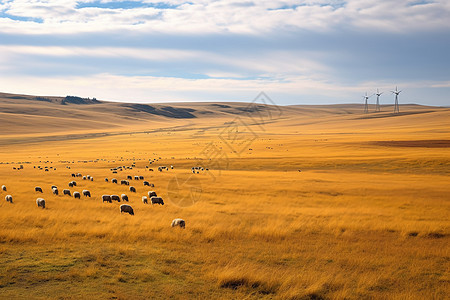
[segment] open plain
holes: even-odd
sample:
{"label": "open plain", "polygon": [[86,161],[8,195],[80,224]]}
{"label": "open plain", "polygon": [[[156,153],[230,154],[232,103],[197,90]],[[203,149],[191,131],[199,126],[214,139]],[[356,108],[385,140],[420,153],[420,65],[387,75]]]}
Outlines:
{"label": "open plain", "polygon": [[[273,106],[239,103],[186,103],[153,105],[64,101],[60,98],[0,94],[0,184],[7,187],[0,195],[0,299],[216,299],[387,299],[443,299],[448,297],[450,280],[450,109],[402,104],[400,114],[394,115],[392,106],[382,106],[382,112],[364,115],[360,105],[310,106]],[[102,203],[102,194],[128,194],[135,216],[119,213],[119,203]],[[164,199],[165,205],[144,204],[140,199],[152,189]],[[78,199],[61,194],[63,189],[75,191],[89,190],[92,196]],[[186,220],[186,229],[169,226],[175,217]],[[128,186],[119,183],[130,175],[137,193],[130,192]],[[38,208],[35,201],[39,196],[46,200],[46,209]],[[93,181],[72,177],[72,173],[93,176]],[[155,187],[143,186],[143,180],[134,180],[134,176],[142,176]],[[51,185],[59,186],[59,195],[52,195]],[[4,201],[6,194],[13,197],[13,204]],[[168,166],[167,170],[158,171],[158,166]],[[36,185],[43,189],[43,193],[35,192]],[[67,186],[74,179],[78,186]],[[119,184],[112,183],[111,178],[118,178]]]}

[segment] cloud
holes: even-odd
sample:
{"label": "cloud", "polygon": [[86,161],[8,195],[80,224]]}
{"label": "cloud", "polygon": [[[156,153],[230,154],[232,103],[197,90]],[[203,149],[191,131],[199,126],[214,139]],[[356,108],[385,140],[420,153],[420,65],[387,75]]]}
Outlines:
{"label": "cloud", "polygon": [[[389,1],[361,0],[337,1],[270,1],[266,0],[242,2],[226,0],[212,1],[201,0],[185,1],[73,1],[69,0],[55,1],[39,1],[35,0],[17,1],[13,0],[0,5],[1,30],[5,32],[26,33],[58,33],[99,32],[118,29],[126,29],[144,32],[149,31],[165,33],[222,33],[229,32],[243,34],[258,34],[271,33],[281,30],[308,30],[325,31],[343,27],[358,30],[372,30],[390,32],[407,32],[412,29],[422,31],[449,28],[448,16],[450,12],[450,5],[446,2],[420,2],[407,0]],[[41,19],[42,23],[32,22]]]}
{"label": "cloud", "polygon": [[[326,103],[336,103],[336,99],[342,103],[359,102],[362,96],[362,91],[373,92],[375,86],[386,92],[391,90],[395,87],[389,82],[365,82],[360,85],[346,86],[338,82],[329,82],[325,79],[313,79],[305,77],[293,77],[282,80],[261,79],[243,80],[218,78],[192,79],[169,77],[135,76],[121,76],[104,73],[90,76],[42,77],[17,77],[11,76],[1,81],[0,90],[20,93],[40,95],[77,95],[85,97],[95,97],[106,100],[151,103],[168,102],[213,101],[250,101],[261,91],[265,91],[279,105],[298,103],[310,103],[311,99],[315,104]],[[428,88],[442,85],[447,87],[449,82],[423,82],[412,84],[406,82],[398,84],[406,93],[411,89]],[[383,103],[392,102],[388,94],[383,95]],[[445,105],[442,101],[437,100],[432,104],[439,105]],[[402,100],[408,99],[408,95],[402,94]],[[27,82],[26,86],[16,84],[19,82]]]}

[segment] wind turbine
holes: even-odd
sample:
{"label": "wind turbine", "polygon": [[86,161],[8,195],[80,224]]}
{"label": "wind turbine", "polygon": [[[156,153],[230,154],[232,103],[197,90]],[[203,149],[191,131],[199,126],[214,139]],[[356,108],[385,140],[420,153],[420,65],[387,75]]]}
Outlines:
{"label": "wind turbine", "polygon": [[365,100],[364,113],[367,114],[368,112],[368,99],[372,96],[374,95],[369,96],[367,95],[367,91],[364,97],[363,95],[363,97]]}
{"label": "wind turbine", "polygon": [[399,91],[398,92],[397,85],[395,91],[391,91],[394,95],[395,93],[395,100],[394,109],[394,113],[399,113],[399,111],[398,96],[401,92],[401,90]]}
{"label": "wind turbine", "polygon": [[382,96],[380,95],[384,93],[382,91],[381,94],[377,88],[377,93],[374,95],[377,95],[376,107],[375,111],[378,112],[380,111],[379,97]]}

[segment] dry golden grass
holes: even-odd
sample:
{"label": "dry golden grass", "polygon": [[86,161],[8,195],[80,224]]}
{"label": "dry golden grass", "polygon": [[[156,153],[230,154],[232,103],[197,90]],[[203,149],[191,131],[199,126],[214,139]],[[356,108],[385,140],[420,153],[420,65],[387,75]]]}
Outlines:
{"label": "dry golden grass", "polygon": [[[325,112],[309,110],[300,118],[287,111],[281,120],[250,126],[256,138],[242,153],[234,153],[219,136],[230,120],[227,116],[139,124],[108,131],[111,135],[65,140],[65,134],[83,133],[81,129],[52,133],[59,138],[45,141],[45,135],[30,136],[25,132],[3,137],[3,141],[18,139],[20,144],[2,144],[0,150],[0,185],[5,184],[9,191],[0,193],[0,298],[125,299],[173,298],[182,299],[273,299],[371,299],[445,299],[449,291],[450,271],[449,240],[450,148],[445,146],[433,147],[403,147],[373,143],[380,141],[398,141],[448,140],[450,128],[449,110],[382,118],[369,118],[356,114],[334,114],[332,108]],[[211,142],[222,149],[229,159],[221,171],[211,166],[211,176],[204,172],[192,175],[190,168],[198,164],[201,151]],[[105,182],[104,177],[122,179],[128,175],[144,175],[156,188],[143,187],[142,181],[130,181],[138,189],[136,194],[128,192],[128,187]],[[119,203],[102,203],[101,194],[120,194],[126,192],[136,215],[119,214]],[[73,178],[79,184],[70,191],[90,190],[93,197],[79,199],[51,194],[50,186],[54,184],[62,191]],[[173,202],[190,195],[190,185],[182,186],[177,194],[169,182],[175,179],[197,185],[195,204],[182,208]],[[153,189],[165,199],[166,206],[143,205],[140,197]],[[110,168],[135,162],[136,168],[111,175]],[[187,222],[185,230],[170,227],[171,219],[182,217]],[[94,176],[94,183],[71,177],[71,172]],[[47,209],[37,208],[35,201],[40,195],[47,200]],[[153,166],[155,172],[146,171],[148,158],[160,158]],[[175,166],[173,170],[157,172],[158,165]],[[37,165],[57,168],[46,172],[32,167]],[[6,194],[14,196],[13,205],[3,200]],[[34,193],[34,186],[42,186],[44,194]],[[104,132],[89,128],[85,134]],[[24,170],[13,170],[24,161]],[[202,164],[210,163],[203,155]]]}

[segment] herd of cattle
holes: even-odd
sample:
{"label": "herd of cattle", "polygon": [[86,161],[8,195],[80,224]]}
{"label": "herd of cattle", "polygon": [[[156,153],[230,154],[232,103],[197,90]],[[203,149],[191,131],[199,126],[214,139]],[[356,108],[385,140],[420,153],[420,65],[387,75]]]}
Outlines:
{"label": "herd of cattle", "polygon": [[[158,197],[156,191],[148,191],[147,195],[142,196],[142,202],[145,204],[151,203],[153,205],[157,204],[160,205],[164,205],[164,201],[162,197]],[[128,195],[124,194],[118,195],[113,194],[109,195],[101,195],[102,202],[112,203],[113,201],[120,202],[129,202]],[[62,195],[72,196],[77,199],[81,199],[82,196],[91,198],[91,192],[88,190],[82,190],[82,192],[75,191],[71,193],[70,189],[62,189]],[[134,216],[134,211],[131,205],[127,204],[122,204],[120,207],[120,213],[127,213]],[[130,185],[129,180],[133,180],[132,176],[128,175],[126,180],[121,180],[119,184],[129,186],[129,191],[136,193],[136,188]],[[173,227],[177,226],[185,229],[185,220],[177,218],[172,221],[171,226]],[[46,209],[46,202],[44,198],[38,197],[36,200],[36,205],[42,209]],[[72,173],[71,177],[80,177],[84,180],[94,181],[93,177],[89,175],[84,176],[80,173]],[[53,195],[59,195],[59,190],[57,186],[53,185],[51,187]],[[116,184],[119,182],[116,178],[109,179],[105,177],[105,182],[110,182]],[[9,194],[4,197],[7,202],[13,203],[13,198]],[[68,186],[72,188],[77,186],[77,182],[73,180],[68,183]],[[43,189],[39,186],[35,186],[35,193],[43,193]],[[147,181],[143,181],[144,186],[154,187],[154,184],[150,183]],[[134,176],[134,180],[144,180],[144,176]],[[1,190],[5,192],[7,191],[6,185],[2,185]],[[165,167],[162,169],[169,169]]]}

